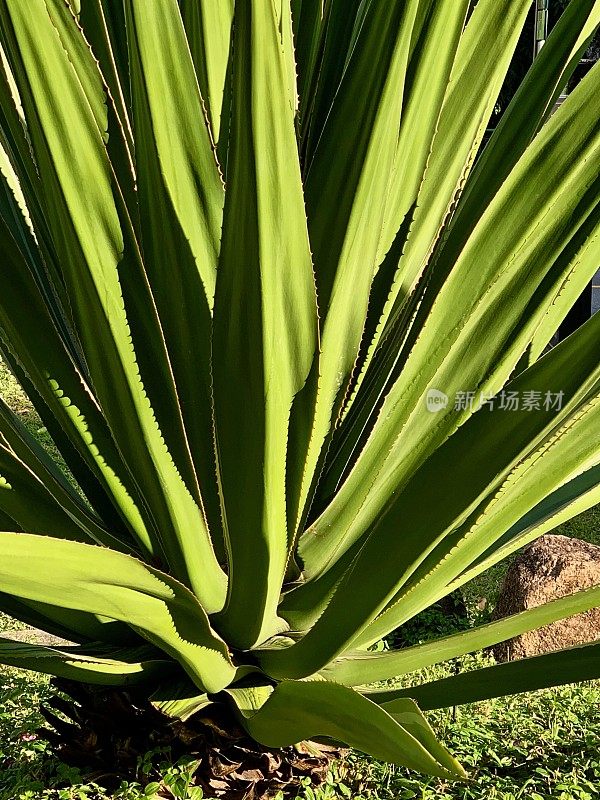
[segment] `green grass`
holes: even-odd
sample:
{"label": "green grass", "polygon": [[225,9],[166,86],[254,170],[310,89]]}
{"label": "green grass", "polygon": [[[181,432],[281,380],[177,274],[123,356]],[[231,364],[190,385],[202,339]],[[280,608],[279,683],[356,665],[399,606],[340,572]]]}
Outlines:
{"label": "green grass", "polygon": [[[354,754],[343,765],[332,771],[325,786],[315,790],[306,787],[300,796],[303,800],[368,800],[400,800],[405,797],[426,800],[550,800],[596,800],[600,783],[600,683],[588,683],[516,696],[427,714],[447,746],[457,755],[470,774],[468,783],[452,783],[428,778]],[[0,685],[0,800],[138,800],[162,797],[179,797],[183,800],[197,800],[190,792],[167,794],[166,781],[177,792],[177,777],[181,788],[185,787],[186,764],[172,765],[164,755],[141,763],[139,771],[115,793],[107,794],[100,786],[85,783],[77,771],[66,769],[53,759],[35,732],[42,721],[37,708],[50,691],[46,678],[5,668]],[[459,668],[470,669],[488,662],[480,655],[459,660]],[[448,674],[458,665],[445,666],[427,670],[423,680]]]}
{"label": "green grass", "polygon": [[470,774],[470,780],[464,784],[451,784],[435,779],[424,779],[400,769],[365,760],[358,761],[362,796],[393,800],[397,798],[422,798],[426,800],[511,800],[515,798],[577,800],[596,800],[600,783],[600,755],[597,748],[600,731],[600,685],[593,683],[570,686],[502,699],[457,709],[455,717],[450,710],[429,717],[444,742],[463,764]]}
{"label": "green grass", "polygon": [[[431,779],[354,754],[330,773],[327,783],[315,790],[305,786],[300,796],[304,800],[367,800],[401,800],[405,798],[435,800],[596,800],[600,783],[600,681],[510,697],[427,714],[445,743],[470,772],[469,782],[452,784],[436,779]],[[0,668],[0,800],[157,800],[161,798],[199,800],[201,794],[189,787],[190,764],[171,764],[165,754],[146,756],[136,773],[116,791],[109,794],[100,786],[87,783],[77,771],[67,769],[53,758],[36,731],[43,722],[38,709],[52,690],[46,677],[9,668]],[[463,588],[470,619],[485,619],[495,602],[510,560],[505,560]],[[55,458],[58,454],[50,437],[4,364],[0,363],[0,393],[30,431]],[[600,544],[600,506],[568,522],[554,532]],[[451,623],[434,612],[426,612],[410,629],[411,640],[417,641],[450,633],[453,625],[466,624],[457,620]],[[490,658],[479,653],[410,676],[411,683],[428,680],[481,666]],[[0,630],[9,631],[25,627],[4,614],[0,614]]]}

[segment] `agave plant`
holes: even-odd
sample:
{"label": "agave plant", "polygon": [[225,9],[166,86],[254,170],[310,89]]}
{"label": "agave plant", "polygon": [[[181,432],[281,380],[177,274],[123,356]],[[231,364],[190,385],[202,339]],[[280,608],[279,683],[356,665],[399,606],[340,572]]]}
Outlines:
{"label": "agave plant", "polygon": [[47,647],[2,639],[0,662],[88,684],[138,687],[164,715],[186,719],[213,704],[228,704],[249,736],[267,748],[323,736],[395,763],[443,777],[465,774],[433,734],[421,711],[600,675],[600,644],[478,670],[424,685],[388,681],[600,604],[599,587],[466,632],[399,651],[371,648],[391,631],[524,544],[600,501],[600,314],[547,353],[553,334],[598,265],[600,254],[600,69],[595,67],[552,117],[552,107],[600,22],[600,1],[571,2],[485,149],[481,142],[531,3],[522,0],[448,0],[1,0],[1,241],[0,320],[2,355],[35,406],[65,463],[54,462],[3,402],[0,409],[0,609],[67,642]]}

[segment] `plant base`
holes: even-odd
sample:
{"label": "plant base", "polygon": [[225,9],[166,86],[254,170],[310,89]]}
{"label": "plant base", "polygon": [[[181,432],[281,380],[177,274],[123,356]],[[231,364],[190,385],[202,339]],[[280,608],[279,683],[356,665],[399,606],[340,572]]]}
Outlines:
{"label": "plant base", "polygon": [[[172,764],[185,757],[193,760],[193,785],[203,788],[205,796],[234,800],[260,800],[274,797],[281,792],[286,796],[308,781],[314,786],[322,783],[332,762],[340,758],[345,752],[335,747],[311,741],[280,749],[269,749],[258,744],[241,729],[229,709],[225,705],[215,704],[184,722],[170,718],[157,711],[143,695],[136,691],[92,686],[57,680],[53,684],[59,692],[41,711],[49,726],[38,733],[49,741],[54,753],[63,763],[81,770],[85,777],[109,788],[125,780],[136,780],[143,784],[160,781],[160,776],[143,767],[145,755],[151,751],[162,753]],[[165,786],[164,797],[172,797]]]}

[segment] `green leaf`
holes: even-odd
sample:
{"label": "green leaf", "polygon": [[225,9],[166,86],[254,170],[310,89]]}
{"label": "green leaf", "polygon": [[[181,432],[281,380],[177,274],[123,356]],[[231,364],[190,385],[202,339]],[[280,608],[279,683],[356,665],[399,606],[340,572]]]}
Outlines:
{"label": "green leaf", "polygon": [[465,772],[436,739],[415,703],[406,704],[393,717],[353,690],[325,681],[305,682],[285,681],[274,687],[229,688],[226,693],[235,701],[243,725],[253,738],[268,747],[283,747],[317,736],[327,736],[363,751],[377,758],[441,777],[466,777]]}
{"label": "green leaf", "polygon": [[[14,355],[1,341],[0,350],[2,358],[32,404],[46,430],[59,451],[67,469],[96,513],[100,516],[108,528],[122,539],[131,539],[136,549],[144,551],[145,529],[139,513],[135,514],[135,503],[119,483],[119,478],[127,473],[111,438],[107,435],[106,461],[93,446],[98,440],[95,435],[90,441],[89,430],[90,424],[85,414],[73,414],[72,404],[81,410],[81,405],[72,401],[73,395],[71,391],[57,392],[45,377],[41,376],[41,393],[34,384]],[[73,369],[70,377],[76,376],[75,387],[89,403],[91,395]],[[108,431],[94,403],[90,404],[96,414],[90,425],[97,423],[106,437]],[[117,471],[107,468],[112,457],[116,456]],[[130,517],[137,521],[142,532],[139,536],[135,525],[130,522]],[[63,399],[65,395],[70,399],[70,404]],[[114,490],[107,490],[112,481]],[[27,326],[19,325],[21,332]],[[36,370],[36,378],[40,378],[40,373]],[[65,366],[70,366],[67,358]],[[0,308],[0,316],[4,310]],[[116,472],[121,472],[118,478]]]}
{"label": "green leaf", "polygon": [[[321,9],[315,8],[319,0],[301,0],[301,19],[296,13],[296,38],[300,84],[301,118],[301,135],[306,165],[310,163],[338,90],[352,50],[352,45],[363,18],[367,5],[359,0],[324,0],[321,4]],[[311,40],[319,35],[321,52],[314,63],[312,76],[307,75],[304,63],[307,57],[305,36]],[[317,42],[312,42],[309,47],[314,48]],[[315,24],[321,30],[315,31]]]}
{"label": "green leaf", "polygon": [[[143,503],[117,448],[93,395],[77,368],[53,323],[43,298],[12,236],[0,220],[0,240],[6,263],[11,265],[11,280],[0,280],[0,335],[4,342],[3,352],[41,414],[43,420],[54,434],[61,429],[74,451],[69,463],[78,479],[83,472],[80,458],[104,490],[102,494],[118,508],[131,532],[146,550],[152,547],[144,519],[141,515]],[[88,482],[84,479],[81,485],[87,488]],[[25,307],[30,313],[21,313]]]}
{"label": "green leaf", "polygon": [[88,648],[101,642],[120,647],[138,647],[145,643],[143,638],[125,624],[102,616],[39,602],[19,599],[6,593],[0,593],[0,607],[3,612],[33,628],[37,628],[66,641],[84,644]]}
{"label": "green leaf", "polygon": [[[490,482],[488,495],[450,529],[437,539],[434,546],[424,551],[416,568],[398,593],[389,601],[385,610],[354,642],[357,647],[376,641],[388,632],[442,597],[457,578],[475,562],[526,514],[532,511],[530,522],[535,519],[535,509],[544,498],[587,467],[597,456],[590,435],[600,421],[600,387],[597,383],[591,396],[575,406],[575,411],[547,431],[536,446],[532,441],[531,449],[517,460],[501,481],[495,485]],[[459,434],[452,445],[457,446],[466,442]],[[536,531],[528,540],[535,538],[543,531]],[[515,541],[511,551],[518,547]],[[458,451],[454,450],[455,459]]]}
{"label": "green leaf", "polygon": [[205,692],[199,692],[197,686],[188,680],[170,680],[160,685],[149,698],[156,709],[170,717],[185,721],[195,714],[213,703]]}
{"label": "green leaf", "polygon": [[298,91],[300,102],[301,116],[310,120],[309,107],[311,99],[310,90],[316,80],[315,74],[319,60],[320,52],[325,31],[328,11],[332,4],[332,0],[296,0],[291,7],[298,74]]}
{"label": "green leaf", "polygon": [[313,252],[322,330],[317,399],[311,441],[305,465],[300,496],[301,525],[319,473],[322,452],[339,412],[359,351],[382,226],[388,185],[396,149],[410,42],[418,2],[397,3],[375,0],[365,7],[365,19],[348,62],[306,177],[306,202],[311,244]]}
{"label": "green leaf", "polygon": [[0,509],[14,519],[20,529],[34,533],[42,533],[90,543],[91,536],[74,521],[59,504],[41,481],[20,461],[6,444],[0,428]]}
{"label": "green leaf", "polygon": [[[80,19],[75,17],[64,0],[45,0],[48,14],[78,78],[99,130],[103,133],[111,166],[121,193],[127,198],[131,208],[135,207],[135,179],[133,159],[133,143],[131,137],[131,125],[128,113],[124,107],[120,83],[116,75],[112,50],[108,57],[101,46],[100,52],[103,57],[103,65],[108,71],[108,79],[101,73],[97,59],[90,51],[90,45],[82,33]],[[86,3],[85,23],[93,30],[95,43],[107,46],[106,33],[106,17],[103,9],[96,4],[103,0],[92,0]],[[96,31],[97,26],[105,29]]]}
{"label": "green leaf", "polygon": [[[498,406],[491,411],[485,407],[473,415],[410,479],[400,492],[389,497],[386,512],[372,530],[341,578],[333,572],[331,583],[324,582],[323,597],[333,588],[334,592],[314,627],[298,642],[285,650],[265,651],[260,660],[264,670],[276,677],[304,677],[320,669],[361,637],[362,633],[370,640],[376,637],[383,618],[376,619],[387,606],[398,602],[400,593],[411,588],[410,581],[416,573],[421,578],[429,574],[435,565],[443,564],[454,542],[447,546],[444,540],[473,514],[494,490],[498,490],[515,468],[564,425],[573,428],[574,444],[577,453],[577,435],[574,425],[582,408],[589,410],[600,405],[600,367],[596,356],[600,332],[600,317],[593,317],[578,332],[516,379],[508,388],[521,393],[539,387],[554,393],[563,392],[564,406],[560,411],[553,409],[506,411]],[[438,544],[441,551],[422,573],[418,571]],[[560,440],[557,436],[555,447],[557,479],[560,483]],[[529,507],[515,496],[514,508],[521,516]],[[585,451],[586,418],[584,413],[580,447]],[[433,581],[432,590],[444,588],[448,581]],[[302,597],[301,587],[289,593],[289,603],[296,592]],[[400,535],[403,547],[396,546]],[[392,622],[399,623],[391,611]],[[404,613],[404,607],[399,604],[399,613]]]}
{"label": "green leaf", "polygon": [[185,484],[166,445],[140,377],[130,321],[131,305],[142,304],[144,317],[138,319],[143,331],[154,334],[136,342],[138,347],[153,349],[156,365],[165,374],[165,394],[171,390],[162,340],[137,247],[118,196],[114,199],[110,168],[101,130],[81,80],[48,13],[44,0],[36,0],[26,8],[12,0],[0,9],[0,17],[22,99],[35,157],[44,179],[44,208],[59,253],[73,314],[99,401],[155,520],[153,548],[158,555],[164,553],[172,570],[195,590],[209,612],[221,608],[225,595],[226,579],[217,562],[201,511]]}
{"label": "green leaf", "polygon": [[[172,235],[168,223],[176,224],[189,245],[208,305],[212,308],[220,240],[224,192],[202,106],[202,101],[178,6],[177,0],[125,0],[132,87],[134,97],[136,153],[141,178],[145,183],[145,197],[141,202],[141,216],[147,220],[147,228],[156,223],[160,230],[153,237],[147,236],[148,242],[157,248],[156,258],[160,252],[160,245],[178,248],[166,238]],[[165,276],[157,275],[158,263],[148,273],[154,289],[153,278],[165,280]],[[161,221],[160,214],[165,205],[169,211],[169,219]],[[156,293],[160,313],[164,311],[161,292]],[[179,280],[186,277],[184,270]]]}
{"label": "green leaf", "polygon": [[292,14],[292,4],[293,0],[279,0],[276,4],[276,11],[279,29],[279,33],[283,50],[286,74],[286,83],[288,94],[288,100],[291,105],[295,118],[298,112],[299,104],[295,47]]}
{"label": "green leaf", "polygon": [[476,165],[463,193],[450,226],[450,235],[444,246],[447,251],[454,252],[458,242],[464,241],[474,223],[481,215],[530,144],[545,118],[550,112],[560,90],[565,86],[573,70],[579,62],[600,22],[600,3],[596,0],[582,0],[582,2],[568,4],[550,34],[547,47],[543,48],[515,94]]}
{"label": "green leaf", "polygon": [[591,609],[600,606],[600,587],[593,587],[527,610],[500,620],[446,637],[398,651],[348,653],[335,661],[319,673],[326,679],[348,686],[358,686],[394,678],[454,658],[492,646],[508,639]]}
{"label": "green leaf", "polygon": [[[384,399],[373,406],[374,426],[345,482],[320,518],[315,521],[299,547],[309,575],[321,572],[333,552],[344,552],[372,526],[391,492],[396,491],[439,445],[473,412],[452,402],[438,414],[431,414],[424,400],[430,390],[442,391],[451,399],[463,390],[496,394],[503,387],[528,344],[537,324],[529,303],[565,245],[565,241],[578,231],[595,199],[598,203],[597,169],[600,164],[600,136],[591,104],[600,84],[600,70],[593,70],[543,129],[488,208],[450,272],[439,285],[433,279],[428,286],[403,353],[395,356],[403,367]],[[586,212],[580,209],[582,195],[586,197]],[[342,545],[338,540],[338,529],[344,530]]]}
{"label": "green leaf", "polygon": [[105,616],[123,622],[178,661],[199,688],[211,692],[218,692],[228,684],[235,673],[226,645],[211,629],[205,613],[193,594],[175,579],[129,556],[103,548],[41,536],[0,533],[0,590],[21,598]]}
{"label": "green leaf", "polygon": [[[1,0],[0,5],[0,323],[0,354],[29,397],[70,472],[67,476],[0,400],[0,610],[76,645],[43,648],[0,639],[0,660],[78,680],[119,685],[152,677],[151,702],[165,715],[186,720],[213,702],[233,704],[246,731],[268,747],[288,746],[309,736],[326,736],[382,758],[448,779],[465,774],[436,738],[413,699],[427,707],[594,673],[599,657],[578,651],[401,692],[365,686],[462,654],[594,605],[599,588],[458,635],[396,653],[365,653],[368,645],[516,548],[599,500],[600,314],[542,358],[549,337],[596,266],[600,204],[600,133],[597,109],[600,67],[593,68],[552,117],[549,111],[600,20],[600,0],[571,2],[486,149],[481,141],[519,39],[532,0],[478,0],[463,27],[468,0],[28,0]],[[495,405],[500,391],[537,396],[538,407],[513,411]],[[454,402],[462,391],[493,398],[494,410]],[[435,414],[426,400],[433,389],[449,402]]]}
{"label": "green leaf", "polygon": [[[2,68],[0,72],[0,152],[2,159],[1,171],[6,181],[0,191],[0,214],[25,257],[47,303],[48,311],[71,354],[81,368],[80,350],[74,340],[70,311],[62,280],[61,271],[41,202],[42,191],[38,169],[34,161],[24,115],[23,107],[14,76],[4,50],[0,44]],[[62,12],[58,21],[62,21],[65,14],[72,21],[70,13],[63,4],[57,4]]]}
{"label": "green leaf", "polygon": [[538,322],[526,355],[530,364],[540,358],[570,310],[592,280],[597,270],[598,254],[600,247],[600,204],[596,204],[582,226],[566,245],[548,278],[540,287],[539,293],[546,297],[542,302],[535,295],[531,305],[535,309],[545,309],[545,313],[536,315]]}
{"label": "green leaf", "polygon": [[600,644],[593,643],[552,653],[497,665],[404,689],[395,690],[369,691],[368,696],[392,714],[398,698],[411,697],[425,710],[464,704],[581,681],[594,680],[600,678]]}
{"label": "green leaf", "polygon": [[131,88],[129,84],[129,64],[126,37],[124,7],[122,2],[114,3],[109,0],[86,0],[78,17],[78,21],[97,60],[103,77],[109,89],[112,102],[128,147],[131,151],[133,144],[133,138],[131,126]]}
{"label": "green leaf", "polygon": [[441,232],[442,227],[470,171],[507,71],[530,5],[528,0],[516,0],[500,7],[494,0],[479,0],[460,40],[422,185],[418,194],[416,215],[411,227],[411,233],[396,276],[380,326],[380,333],[396,318],[403,303],[413,288],[424,267]]}
{"label": "green leaf", "polygon": [[[540,501],[588,466],[591,459],[597,460],[597,453],[590,441],[590,433],[600,424],[600,396],[596,395],[563,424],[552,431],[539,446],[531,451],[466,519],[437,543],[421,562],[409,580],[384,611],[356,641],[362,645],[376,641],[383,635],[437,600],[446,593],[446,589],[489,549],[513,550],[542,534],[540,529],[528,533],[526,537],[515,537],[513,527],[520,524],[525,511],[530,526],[534,527]],[[507,529],[512,535],[510,548],[502,548],[497,540]]]}
{"label": "green leaf", "polygon": [[281,630],[276,609],[287,565],[293,521],[287,519],[286,470],[291,409],[295,397],[306,382],[317,346],[316,302],[294,127],[294,117],[287,86],[286,60],[273,2],[241,0],[236,5],[233,77],[233,103],[223,237],[215,300],[212,368],[214,380],[216,436],[230,571],[227,605],[217,624],[231,642],[245,649]]}
{"label": "green leaf", "polygon": [[214,141],[219,143],[222,127],[227,134],[228,121],[223,112],[227,110],[224,104],[226,78],[230,56],[234,0],[221,0],[215,3],[210,0],[179,0],[183,20],[191,53],[195,67],[201,94],[205,101],[210,121]]}
{"label": "green leaf", "polygon": [[[145,268],[159,316],[177,392],[175,404],[184,424],[185,437],[168,439],[188,488],[204,511],[212,538],[224,560],[214,452],[210,365],[212,314],[221,229],[224,192],[179,11],[176,0],[127,1],[127,12],[134,129],[141,238]],[[168,431],[173,412],[172,404],[161,405],[166,380],[156,369],[155,351],[151,351],[143,376],[162,430]]]}
{"label": "green leaf", "polygon": [[378,263],[386,255],[403,221],[417,199],[433,144],[441,110],[464,24],[469,0],[443,0],[432,5],[420,28],[410,59],[405,99],[393,168],[390,179],[390,186],[379,249]]}
{"label": "green leaf", "polygon": [[[390,203],[398,203],[396,216],[389,217],[386,237],[382,240],[380,260],[397,235],[402,239],[389,253],[390,289],[384,284],[379,293],[387,293],[386,303],[376,302],[370,312],[375,316],[367,327],[371,339],[364,344],[365,355],[353,394],[347,403],[353,412],[340,432],[340,446],[334,440],[329,468],[329,484],[337,485],[351,457],[355,458],[356,444],[364,431],[372,426],[391,377],[403,360],[400,351],[429,278],[427,266],[437,243],[445,244],[441,234],[464,188],[470,186],[468,177],[492,112],[529,6],[528,2],[512,2],[505,8],[490,0],[478,3],[459,42],[441,112],[429,132],[434,137],[425,143],[427,159],[414,196],[409,192],[398,197],[392,190]],[[412,141],[411,126],[405,129],[407,138]],[[434,61],[444,74],[441,60],[434,57]],[[419,178],[415,172],[407,185]],[[429,87],[423,96],[431,97]],[[400,227],[403,220],[408,232]],[[395,252],[398,246],[402,248],[400,255]],[[426,79],[429,73],[425,71],[421,79]],[[404,163],[414,164],[409,157]],[[421,143],[412,146],[418,151]],[[417,333],[421,326],[413,326]],[[452,43],[446,39],[446,48]]]}
{"label": "green leaf", "polygon": [[600,504],[600,465],[595,465],[572,478],[546,497],[527,513],[522,516],[514,525],[501,536],[466,570],[448,586],[448,592],[463,584],[540,536],[551,531],[563,523],[599,504]]}
{"label": "green leaf", "polygon": [[25,643],[0,637],[0,663],[10,666],[39,672],[70,680],[76,680],[91,684],[122,686],[153,680],[173,668],[173,664],[166,660],[160,660],[149,651],[142,649],[121,650],[115,649],[102,655],[96,655],[78,647],[54,647]]}
{"label": "green leaf", "polygon": [[[19,523],[24,531],[41,533],[52,531],[54,535],[61,538],[70,530],[75,539],[100,544],[127,551],[135,550],[134,543],[125,536],[123,541],[106,528],[102,520],[89,509],[55,463],[0,397],[0,462],[7,466],[8,472],[3,472],[4,478],[11,482],[8,473],[15,473],[22,487],[23,502]],[[50,517],[44,517],[42,511],[44,507],[50,510]],[[53,517],[56,522],[52,528],[50,521]],[[29,523],[23,518],[23,513],[30,519]],[[0,495],[0,507],[4,498]],[[15,485],[11,484],[14,494]]]}
{"label": "green leaf", "polygon": [[10,228],[12,235],[31,256],[36,259],[36,266],[40,263],[35,250],[35,244],[32,240],[34,235],[34,230],[27,204],[19,178],[13,166],[12,160],[4,146],[0,145],[0,171],[4,180],[2,184],[2,193],[0,197],[1,204],[0,208],[2,217],[4,221]]}

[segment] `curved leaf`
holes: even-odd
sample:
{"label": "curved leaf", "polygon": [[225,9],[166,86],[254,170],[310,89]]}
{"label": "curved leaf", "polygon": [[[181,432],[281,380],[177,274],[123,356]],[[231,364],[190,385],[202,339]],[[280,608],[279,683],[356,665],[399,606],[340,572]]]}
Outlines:
{"label": "curved leaf", "polygon": [[389,495],[397,491],[426,458],[465,421],[474,409],[452,402],[437,414],[432,414],[423,399],[430,390],[441,391],[454,400],[462,390],[496,395],[504,386],[531,339],[536,325],[529,303],[568,239],[579,231],[592,205],[600,201],[597,174],[600,163],[600,136],[592,100],[600,85],[600,68],[587,76],[537,137],[488,208],[442,286],[428,285],[431,302],[423,300],[406,347],[401,371],[382,404],[376,407],[377,420],[358,458],[335,496],[298,545],[309,574],[319,574],[326,562],[326,552],[339,548],[338,529],[344,530],[342,550],[358,539],[374,524]]}
{"label": "curved leaf", "polygon": [[[216,438],[230,571],[227,605],[216,625],[237,647],[248,648],[286,627],[277,617],[277,607],[292,542],[294,519],[288,519],[286,473],[288,466],[288,440],[293,437],[292,404],[307,380],[317,345],[317,310],[293,117],[288,88],[285,55],[273,0],[240,0],[236,2],[231,139],[222,247],[218,273],[214,316],[212,369],[214,380]],[[291,452],[290,457],[301,461],[304,452]],[[248,91],[249,74],[253,92]]]}
{"label": "curved leaf", "polygon": [[[0,397],[0,462],[8,466],[9,471],[16,470],[22,483],[24,504],[21,511],[27,514],[33,514],[28,525],[22,516],[19,523],[23,530],[30,532],[48,532],[51,524],[47,516],[44,520],[41,508],[49,508],[49,494],[63,513],[57,517],[57,507],[51,514],[58,522],[53,529],[56,536],[61,538],[70,530],[75,539],[92,542],[127,551],[134,550],[132,543],[124,536],[124,541],[110,532],[99,518],[85,504],[58,467]],[[34,502],[34,495],[39,499]]]}
{"label": "curved leaf", "polygon": [[500,620],[446,637],[398,651],[348,653],[335,661],[319,673],[326,679],[348,686],[360,686],[397,677],[428,666],[486,648],[535,629],[600,606],[600,587],[592,587],[521,612]]}
{"label": "curved leaf", "polygon": [[481,701],[501,696],[548,688],[574,682],[599,679],[600,675],[600,644],[594,643],[543,655],[493,666],[405,689],[395,690],[370,691],[367,695],[390,713],[394,713],[395,704],[399,698],[411,697],[425,710]]}
{"label": "curved leaf", "polygon": [[563,523],[592,508],[600,503],[600,465],[596,465],[579,473],[553,492],[522,517],[476,560],[473,566],[463,572],[447,589],[451,591],[497,563],[540,536],[554,529]]}
{"label": "curved leaf", "polygon": [[0,592],[0,607],[3,612],[31,627],[44,631],[65,641],[85,645],[88,649],[100,642],[119,647],[138,647],[145,643],[144,639],[124,623],[115,621],[92,613],[70,609],[45,603],[20,599],[14,596]]}
{"label": "curved leaf", "polygon": [[[588,400],[597,406],[600,387],[600,368],[596,355],[600,332],[600,317],[594,317],[571,337],[515,380],[511,389],[521,392],[547,387],[544,391],[563,392],[564,405],[560,411],[550,408],[531,411],[524,409],[508,413],[498,406],[491,410],[483,408],[472,416],[413,476],[403,489],[389,500],[388,511],[360,545],[355,558],[337,585],[330,601],[313,627],[300,641],[288,648],[261,653],[261,665],[274,677],[305,677],[320,669],[356,641],[366,629],[374,635],[377,618],[397,596],[434,549],[475,512],[493,488],[500,488],[504,480],[538,445],[551,438],[556,429],[577,419],[577,413]],[[560,439],[556,448],[556,468],[560,475]],[[294,593],[303,594],[302,586],[290,593],[290,602]],[[400,531],[402,546],[398,546]]]}
{"label": "curved leaf", "polygon": [[195,684],[188,680],[175,680],[171,679],[160,686],[150,697],[153,706],[167,716],[185,721],[195,714],[213,703],[205,692],[200,692]]}
{"label": "curved leaf", "polygon": [[70,680],[75,680],[90,684],[117,686],[125,686],[155,679],[171,669],[175,666],[167,660],[160,660],[141,649],[135,650],[117,650],[101,655],[86,653],[85,649],[74,647],[54,647],[32,644],[11,640],[1,636],[0,641],[0,664],[39,672]]}
{"label": "curved leaf", "polygon": [[[85,479],[88,469],[101,488],[101,498],[113,504],[118,510],[132,534],[146,550],[152,548],[146,525],[148,521],[142,500],[123,461],[95,398],[73,360],[59,333],[53,324],[42,295],[28,269],[21,252],[4,224],[0,220],[0,240],[4,257],[11,267],[10,280],[0,280],[0,337],[3,341],[3,353],[47,424],[51,417],[50,429],[54,435],[62,429],[64,438],[72,447],[69,463],[78,479],[83,474],[82,486],[86,489],[90,481]],[[22,308],[28,308],[29,314],[22,314]]]}
{"label": "curved leaf", "polygon": [[129,556],[103,548],[39,536],[0,532],[0,590],[21,598],[105,616],[125,623],[178,661],[199,688],[212,692],[220,691],[230,682],[235,673],[226,645],[211,629],[205,612],[193,594],[175,579]]}
{"label": "curved leaf", "polygon": [[[82,76],[78,74],[43,0],[35,0],[25,9],[21,3],[10,0],[0,8],[0,18],[21,97],[36,159],[43,176],[44,209],[57,247],[75,321],[97,396],[130,469],[144,493],[145,500],[155,519],[153,548],[166,556],[170,567],[185,582],[193,586],[209,611],[219,610],[225,597],[226,579],[217,562],[200,508],[187,488],[168,449],[140,376],[129,313],[133,304],[144,302],[139,324],[154,335],[136,343],[137,347],[152,348],[157,367],[165,375],[164,393],[173,392],[162,336],[132,230],[124,215],[121,198],[113,196],[112,173],[104,143],[104,131],[98,127],[98,109],[103,99],[103,86],[96,80],[96,97],[92,108]],[[179,406],[175,406],[174,421],[179,417]]]}
{"label": "curved leaf", "polygon": [[436,739],[415,703],[406,704],[392,716],[353,690],[324,681],[306,682],[284,681],[275,687],[231,688],[226,691],[239,709],[241,722],[252,737],[268,747],[283,747],[317,736],[327,736],[368,753],[377,758],[441,777],[466,777],[465,772]]}

